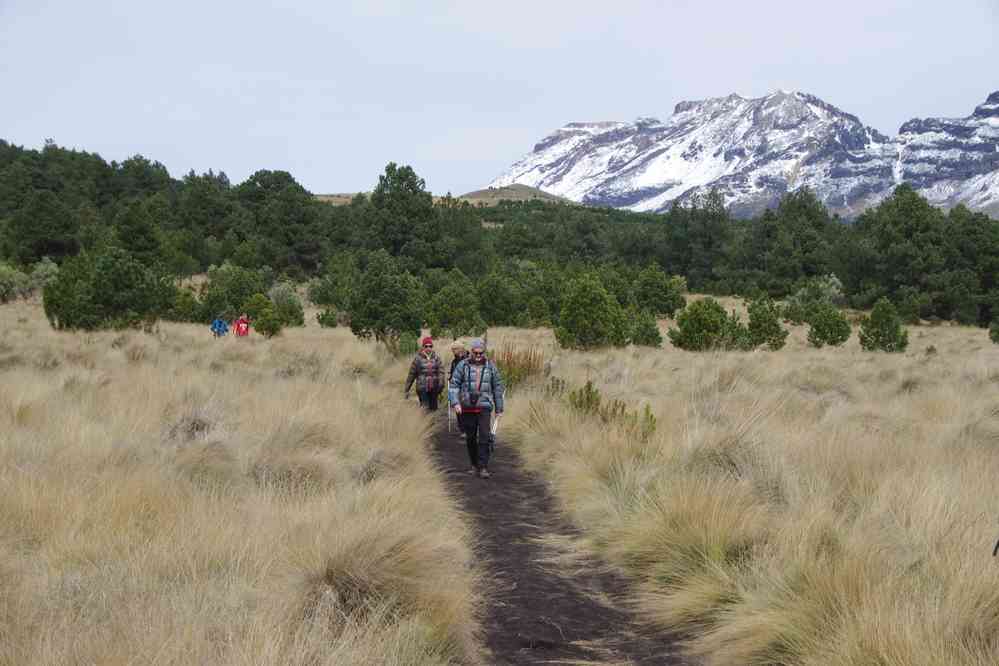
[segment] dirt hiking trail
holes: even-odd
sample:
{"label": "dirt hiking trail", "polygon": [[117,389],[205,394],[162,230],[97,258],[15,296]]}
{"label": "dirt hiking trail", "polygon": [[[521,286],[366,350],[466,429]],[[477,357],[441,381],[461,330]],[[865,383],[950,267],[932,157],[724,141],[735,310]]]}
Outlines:
{"label": "dirt hiking trail", "polygon": [[680,658],[675,643],[640,626],[618,600],[628,588],[625,580],[593,562],[574,559],[559,544],[567,543],[577,532],[559,515],[545,484],[538,476],[526,470],[517,452],[499,440],[489,468],[493,478],[485,480],[467,474],[469,464],[464,440],[438,427],[433,436],[433,454],[447,481],[448,490],[473,521],[476,531],[476,550],[488,587],[484,592],[486,607],[483,617],[486,663],[494,665],[562,664],[625,665],[644,666],[690,664]]}

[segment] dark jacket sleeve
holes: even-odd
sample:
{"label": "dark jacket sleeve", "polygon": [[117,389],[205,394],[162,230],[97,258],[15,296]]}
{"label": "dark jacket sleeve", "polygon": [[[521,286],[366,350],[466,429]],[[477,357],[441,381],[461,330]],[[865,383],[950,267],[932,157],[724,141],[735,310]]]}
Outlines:
{"label": "dark jacket sleeve", "polygon": [[407,393],[411,390],[411,388],[419,373],[419,358],[414,358],[409,371],[406,382],[404,392]]}
{"label": "dark jacket sleeve", "polygon": [[[441,390],[446,388],[444,363],[443,360],[439,355],[437,358],[436,369],[435,384],[438,392]],[[446,379],[450,380],[450,375],[448,375]]]}

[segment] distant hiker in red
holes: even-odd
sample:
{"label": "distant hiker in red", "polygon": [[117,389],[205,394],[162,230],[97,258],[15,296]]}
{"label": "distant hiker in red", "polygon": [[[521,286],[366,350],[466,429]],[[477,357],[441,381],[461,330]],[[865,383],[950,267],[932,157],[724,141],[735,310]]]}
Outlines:
{"label": "distant hiker in red", "polygon": [[495,444],[492,417],[500,418],[504,410],[504,386],[497,366],[486,358],[484,341],[476,339],[471,343],[469,356],[458,363],[449,383],[449,400],[462,422],[471,468],[468,472],[484,479],[489,478],[488,464]]}
{"label": "distant hiker in red", "polygon": [[421,406],[432,412],[437,410],[439,395],[444,386],[444,367],[443,362],[439,355],[434,351],[432,338],[426,336],[421,342],[421,349],[412,362],[405,386],[404,396],[408,398],[411,387],[415,384]]}
{"label": "distant hiker in red", "polygon": [[244,314],[233,322],[233,333],[238,337],[244,337],[248,336],[250,326],[250,322],[247,316]]}

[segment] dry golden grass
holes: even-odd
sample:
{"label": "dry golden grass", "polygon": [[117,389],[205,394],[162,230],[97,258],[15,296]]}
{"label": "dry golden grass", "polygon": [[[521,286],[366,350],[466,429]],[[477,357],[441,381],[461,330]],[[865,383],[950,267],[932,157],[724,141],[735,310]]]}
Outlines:
{"label": "dry golden grass", "polygon": [[999,477],[999,347],[990,344],[985,330],[943,326],[910,330],[910,350],[904,354],[864,353],[854,336],[844,349],[812,350],[805,343],[806,326],[796,329],[782,352],[694,354],[675,350],[621,350],[586,354],[558,352],[544,332],[498,331],[490,336],[507,344],[540,344],[551,359],[551,373],[578,387],[590,378],[607,399],[623,399],[635,410],[648,403],[658,418],[658,431],[646,442],[622,429],[579,414],[537,388],[524,390],[508,409],[513,423],[507,435],[549,479],[564,511],[584,530],[578,548],[601,555],[631,575],[637,584],[635,603],[641,615],[661,628],[685,632],[688,650],[708,664],[887,665],[999,664],[999,566],[990,554],[999,532],[995,479]]}
{"label": "dry golden grass", "polygon": [[468,527],[449,501],[425,450],[428,423],[413,405],[402,406],[398,397],[408,359],[394,362],[342,330],[292,329],[270,342],[261,338],[212,340],[205,326],[162,325],[157,333],[68,334],[51,331],[36,304],[0,307],[0,632],[0,664],[21,666],[35,664],[451,664],[477,661],[474,584]]}

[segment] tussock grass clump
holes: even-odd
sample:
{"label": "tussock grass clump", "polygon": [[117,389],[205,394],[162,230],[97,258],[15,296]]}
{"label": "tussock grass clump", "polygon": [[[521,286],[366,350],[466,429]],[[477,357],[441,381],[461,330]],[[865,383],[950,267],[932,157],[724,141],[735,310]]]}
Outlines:
{"label": "tussock grass clump", "polygon": [[545,359],[544,352],[536,347],[519,348],[508,346],[503,346],[496,352],[490,355],[500,371],[506,388],[513,390],[520,385],[530,381],[542,375],[545,367]]}
{"label": "tussock grass clump", "polygon": [[[557,354],[550,359],[560,379],[529,390],[509,407],[514,424],[507,432],[529,463],[548,477],[564,512],[582,529],[575,548],[601,556],[631,576],[637,588],[633,600],[642,615],[665,631],[682,633],[687,651],[707,665],[774,664],[812,666],[874,664],[955,664],[981,666],[999,663],[999,569],[991,555],[996,536],[992,487],[999,469],[999,384],[994,378],[999,350],[991,346],[971,352],[978,329],[938,326],[925,335],[937,353],[865,354],[856,336],[838,348],[814,349],[801,328],[793,330],[781,355],[721,352],[693,355],[676,349]],[[603,424],[591,409],[575,409],[566,397],[590,380],[604,404],[618,402],[630,410],[649,404],[658,428],[649,438]]]}
{"label": "tussock grass clump", "polygon": [[[0,329],[7,331],[4,356],[25,359],[0,371],[0,665],[97,663],[408,665],[478,663],[475,578],[467,528],[447,497],[424,449],[428,424],[417,408],[388,408],[406,366],[349,334],[312,327],[289,329],[281,339],[211,339],[203,327],[166,323],[155,334],[102,332],[83,337],[50,330],[39,307],[19,304],[0,307]],[[360,378],[340,358],[367,368]],[[29,322],[18,329],[7,324],[20,316]]]}

